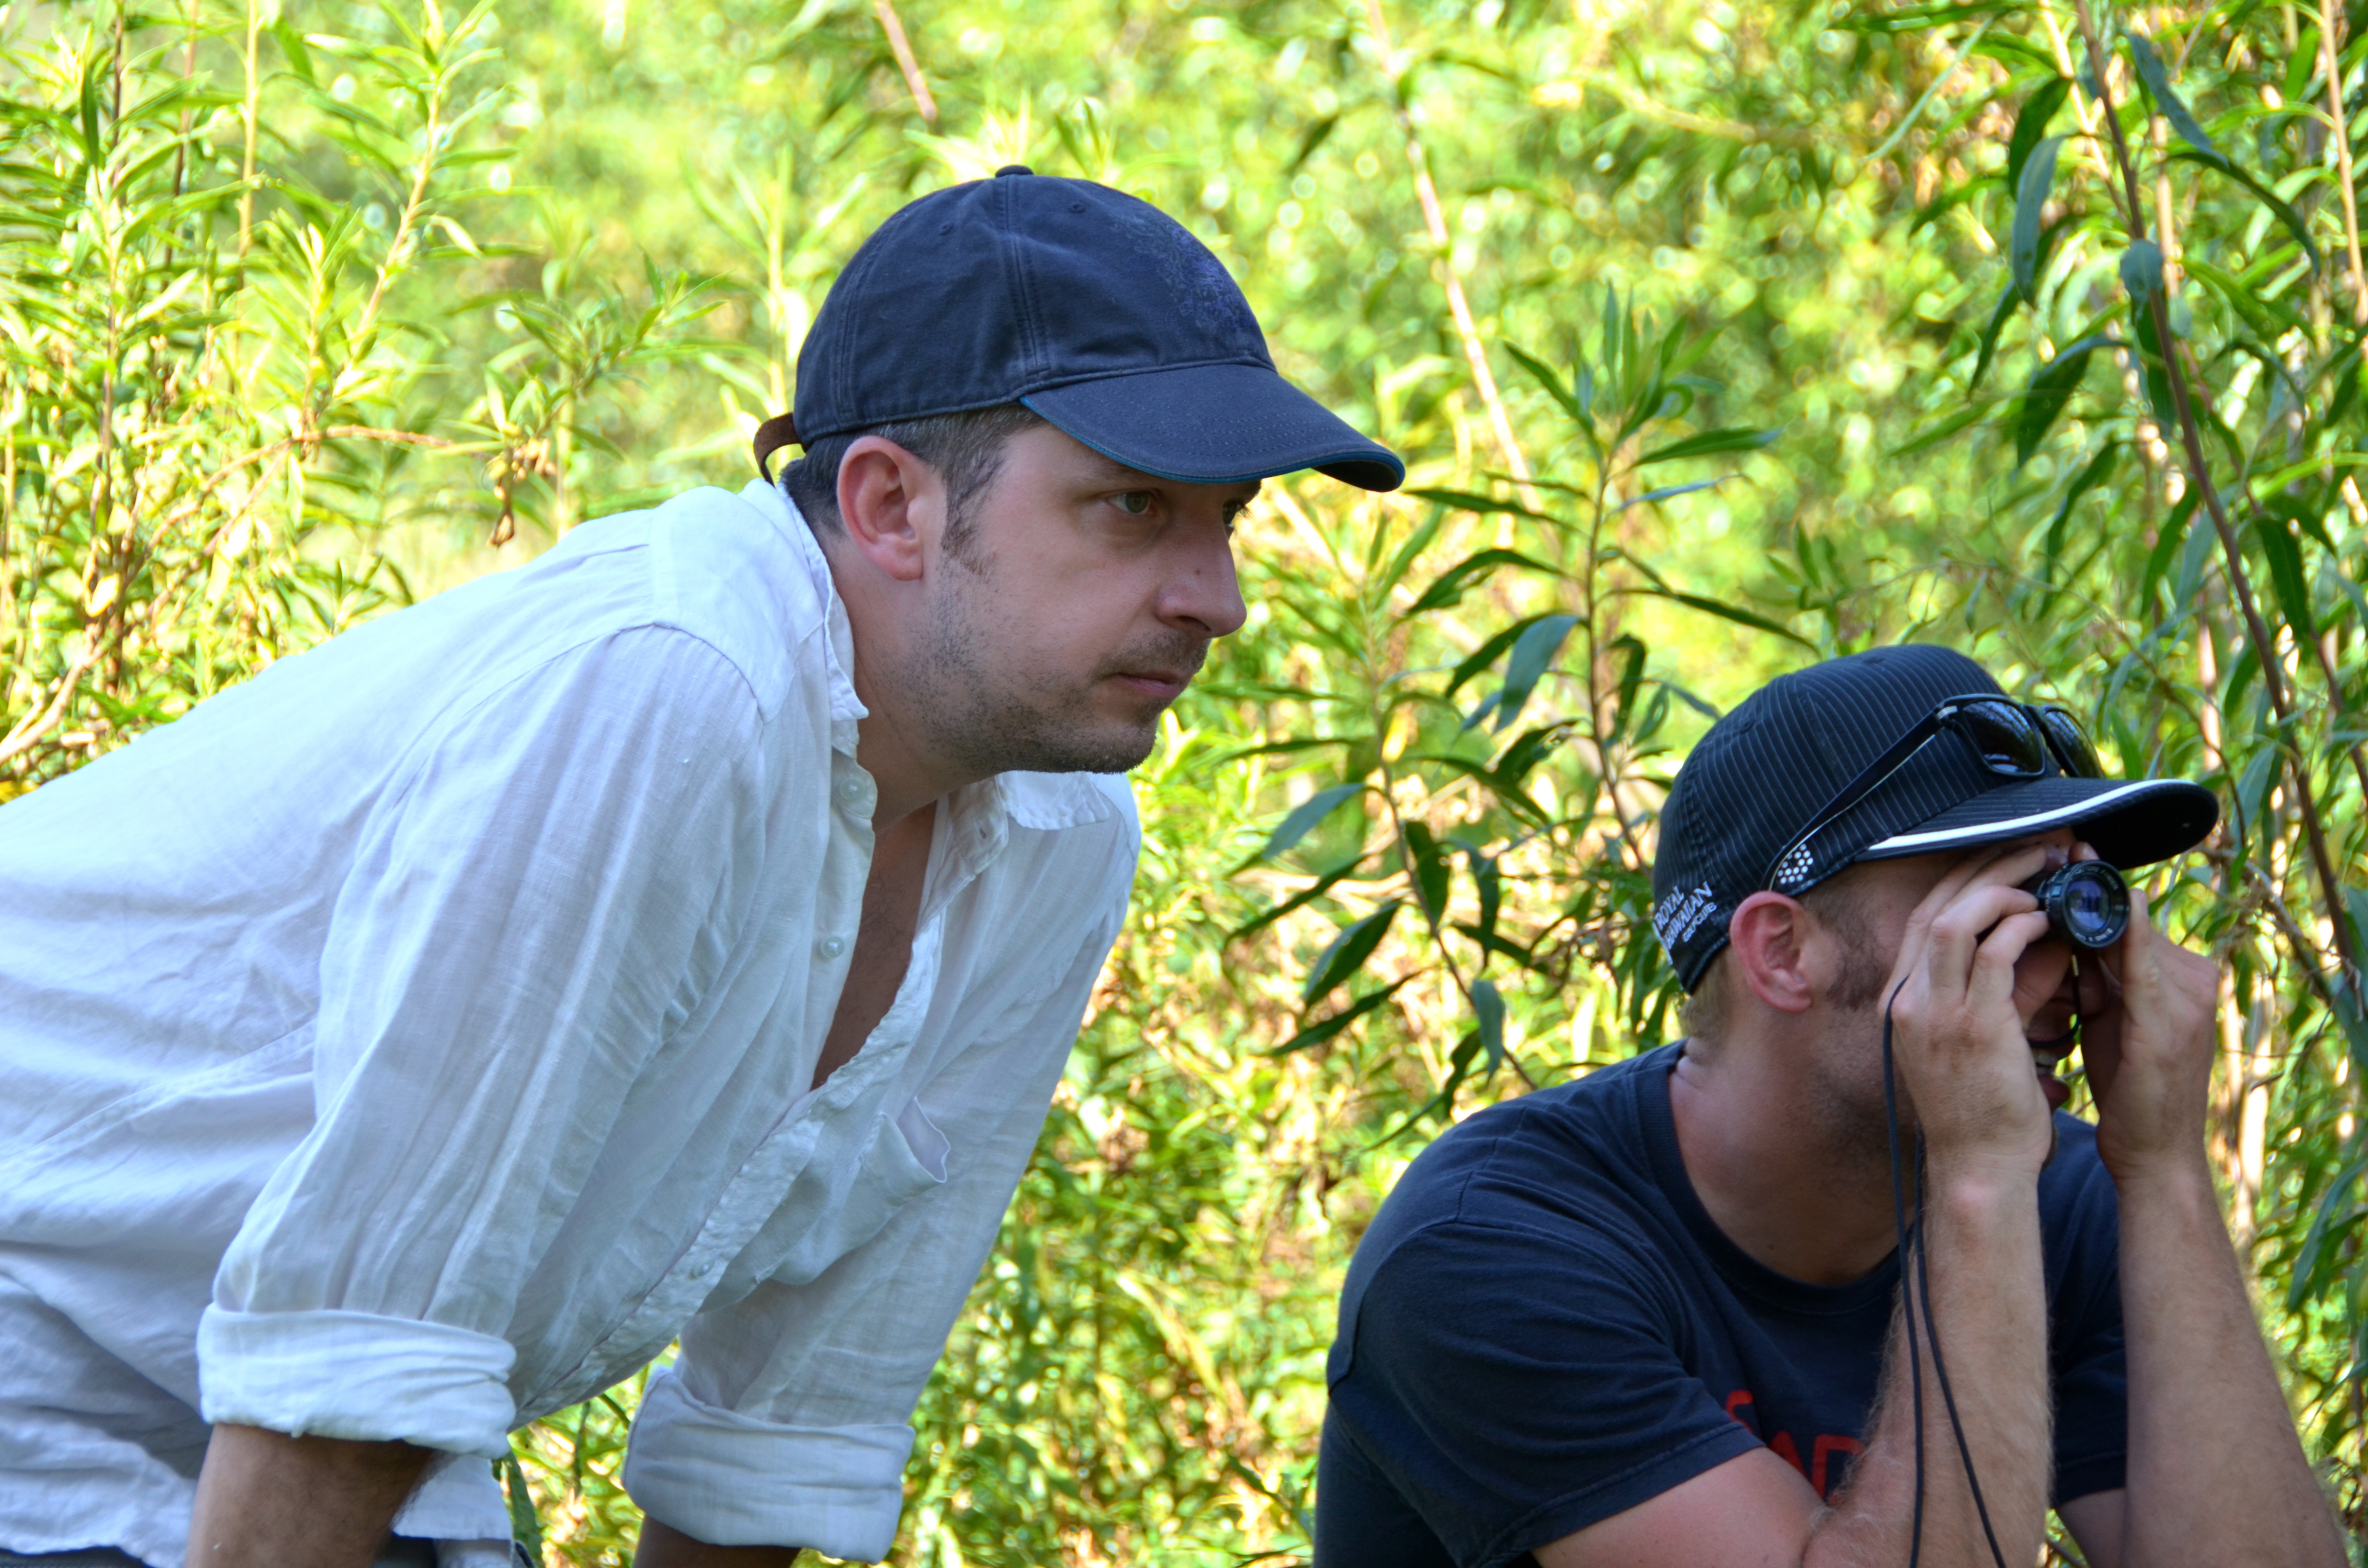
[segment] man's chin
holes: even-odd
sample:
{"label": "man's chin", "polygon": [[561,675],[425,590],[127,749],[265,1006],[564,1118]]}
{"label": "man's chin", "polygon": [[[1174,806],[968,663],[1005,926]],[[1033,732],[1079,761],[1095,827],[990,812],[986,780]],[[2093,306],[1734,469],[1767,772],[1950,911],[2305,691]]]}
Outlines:
{"label": "man's chin", "polygon": [[1023,771],[1053,774],[1072,773],[1121,774],[1145,762],[1156,748],[1159,728],[1156,720],[1141,725],[1104,723],[1062,734],[1039,734],[996,771]]}

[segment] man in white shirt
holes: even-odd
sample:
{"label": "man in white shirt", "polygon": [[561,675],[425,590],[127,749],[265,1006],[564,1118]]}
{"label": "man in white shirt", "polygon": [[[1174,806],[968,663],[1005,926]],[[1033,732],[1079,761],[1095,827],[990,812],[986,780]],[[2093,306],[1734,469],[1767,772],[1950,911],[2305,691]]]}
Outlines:
{"label": "man in white shirt", "polygon": [[1132,197],[1016,168],[908,205],[849,262],[802,351],[794,422],[772,421],[757,444],[806,449],[785,477],[584,526],[531,565],[463,586],[283,663],[165,729],[0,810],[0,1562],[356,1568],[378,1561],[507,1562],[507,1516],[487,1466],[516,1427],[631,1375],[678,1339],[637,1416],[625,1481],[646,1512],[642,1568],[884,1556],[894,1537],[912,1409],[997,1230],[1126,902],[1138,838],[1121,772],[1148,755],[1161,713],[1242,615],[1228,535],[1260,478],[1311,466],[1371,489],[1395,486],[1402,465],[1282,381],[1232,278],[1186,231]]}

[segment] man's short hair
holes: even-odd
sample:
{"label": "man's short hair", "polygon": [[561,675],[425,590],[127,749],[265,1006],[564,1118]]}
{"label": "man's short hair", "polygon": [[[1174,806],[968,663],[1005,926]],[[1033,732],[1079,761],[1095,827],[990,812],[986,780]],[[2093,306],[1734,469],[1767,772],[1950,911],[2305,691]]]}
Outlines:
{"label": "man's short hair", "polygon": [[844,532],[837,498],[837,472],[849,448],[863,436],[877,436],[905,449],[938,472],[947,488],[947,549],[963,554],[976,502],[1000,474],[1007,443],[1014,435],[1047,422],[1030,410],[1014,403],[985,409],[886,423],[817,439],[783,471],[780,482],[818,538],[827,540]]}

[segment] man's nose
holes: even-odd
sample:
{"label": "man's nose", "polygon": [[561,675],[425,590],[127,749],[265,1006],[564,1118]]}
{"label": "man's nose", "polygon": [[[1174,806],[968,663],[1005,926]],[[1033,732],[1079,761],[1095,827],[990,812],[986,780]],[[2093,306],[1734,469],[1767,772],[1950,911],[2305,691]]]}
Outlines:
{"label": "man's nose", "polygon": [[1219,532],[1214,539],[1196,539],[1178,557],[1161,593],[1158,614],[1165,624],[1212,639],[1225,636],[1239,629],[1247,618],[1229,538]]}

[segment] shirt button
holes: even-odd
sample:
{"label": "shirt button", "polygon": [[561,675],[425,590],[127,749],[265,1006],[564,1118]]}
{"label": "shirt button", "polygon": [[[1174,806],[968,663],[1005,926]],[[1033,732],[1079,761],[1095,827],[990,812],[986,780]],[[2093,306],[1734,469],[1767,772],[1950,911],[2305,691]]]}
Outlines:
{"label": "shirt button", "polygon": [[843,937],[833,935],[823,937],[815,943],[815,950],[819,957],[825,960],[836,960],[845,951],[846,943]]}
{"label": "shirt button", "polygon": [[713,1266],[712,1262],[705,1262],[695,1267],[689,1271],[689,1278],[695,1279],[705,1278],[712,1270]]}
{"label": "shirt button", "polygon": [[838,785],[838,792],[842,801],[851,803],[860,799],[863,793],[863,785],[859,779],[849,778]]}

